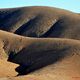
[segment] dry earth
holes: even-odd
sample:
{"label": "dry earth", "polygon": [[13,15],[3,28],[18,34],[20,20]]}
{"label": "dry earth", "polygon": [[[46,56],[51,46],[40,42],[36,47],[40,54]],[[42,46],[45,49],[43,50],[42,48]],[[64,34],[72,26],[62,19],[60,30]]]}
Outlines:
{"label": "dry earth", "polygon": [[0,80],[80,80],[80,15],[76,13],[61,9],[49,7],[25,7],[21,8],[5,9],[0,9],[0,52]]}

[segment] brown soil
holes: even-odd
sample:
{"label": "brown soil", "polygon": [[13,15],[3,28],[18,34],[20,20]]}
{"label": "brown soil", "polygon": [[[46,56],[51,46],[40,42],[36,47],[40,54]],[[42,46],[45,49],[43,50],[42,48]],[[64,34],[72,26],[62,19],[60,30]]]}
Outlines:
{"label": "brown soil", "polygon": [[0,9],[0,80],[80,80],[80,15],[76,13],[65,10],[60,9],[56,8],[48,7],[24,7],[22,8],[4,9]]}

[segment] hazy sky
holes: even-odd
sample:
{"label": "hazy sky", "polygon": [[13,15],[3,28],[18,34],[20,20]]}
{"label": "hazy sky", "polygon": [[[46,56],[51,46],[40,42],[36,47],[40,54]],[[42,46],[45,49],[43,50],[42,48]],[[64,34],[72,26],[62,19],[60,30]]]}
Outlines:
{"label": "hazy sky", "polygon": [[80,0],[0,0],[0,8],[10,8],[15,7],[28,6],[50,6],[57,7],[69,10],[80,13]]}

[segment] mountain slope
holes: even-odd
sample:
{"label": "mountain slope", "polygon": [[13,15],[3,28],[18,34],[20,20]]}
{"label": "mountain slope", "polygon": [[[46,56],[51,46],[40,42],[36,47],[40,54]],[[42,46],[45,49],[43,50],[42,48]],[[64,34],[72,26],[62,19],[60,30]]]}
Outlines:
{"label": "mountain slope", "polygon": [[[44,7],[36,6],[34,7],[28,7],[16,8],[4,9],[0,9],[0,80],[64,80],[75,80],[80,78],[80,54],[80,15],[76,13],[61,9],[49,7]],[[18,73],[18,77],[17,75]]]}
{"label": "mountain slope", "polygon": [[32,37],[61,37],[76,39],[80,39],[80,36],[77,34],[80,34],[80,16],[76,13],[71,12],[69,11],[56,8],[48,7],[39,7],[35,6],[37,7],[24,7],[20,8],[6,9],[1,9],[0,12],[0,29],[12,32],[20,35]]}
{"label": "mountain slope", "polygon": [[[75,72],[76,70],[77,72],[77,68],[79,72],[80,71],[78,67],[80,66],[80,63],[76,61],[79,60],[80,56],[80,41],[78,40],[69,39],[53,38],[31,38],[19,36],[15,34],[3,31],[0,30],[0,39],[2,43],[3,41],[3,46],[0,48],[5,50],[3,51],[6,52],[7,52],[8,57],[8,61],[14,62],[15,63],[20,64],[20,67],[16,68],[16,71],[20,72],[19,73],[19,75],[24,74],[26,74],[41,68],[46,66],[51,65],[55,68],[54,65],[58,63],[59,66],[62,65],[66,64],[67,65],[77,65],[75,66],[76,68]],[[74,64],[73,63],[69,63],[69,62],[73,60],[74,62]],[[68,66],[66,67],[70,69],[72,67],[68,67]],[[70,60],[66,60],[66,59],[70,59]],[[49,74],[51,72],[50,70]],[[66,61],[68,62],[67,64]],[[53,71],[54,73],[54,68]],[[78,71],[77,73],[79,74]],[[5,40],[6,42],[4,42]],[[5,43],[7,42],[7,44]],[[6,54],[5,52],[4,54]],[[64,64],[63,63],[64,61]],[[64,67],[65,69],[65,66]]]}

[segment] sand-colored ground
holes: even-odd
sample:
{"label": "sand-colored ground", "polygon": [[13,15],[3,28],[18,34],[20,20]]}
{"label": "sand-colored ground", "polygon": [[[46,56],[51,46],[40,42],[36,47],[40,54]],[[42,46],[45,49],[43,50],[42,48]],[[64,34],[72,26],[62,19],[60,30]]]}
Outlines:
{"label": "sand-colored ground", "polygon": [[1,60],[0,58],[0,77],[5,77],[16,76],[18,74],[15,70],[15,68],[19,65],[15,64],[14,64],[5,60]]}
{"label": "sand-colored ground", "polygon": [[[79,40],[68,39],[54,38],[31,38],[19,36],[12,33],[7,32],[3,31],[0,30],[0,34],[1,42],[4,43],[0,45],[2,46],[1,49],[2,53],[3,51],[4,49],[4,53],[2,54],[6,54],[8,56],[2,55],[1,54],[2,59],[0,61],[0,77],[3,78],[7,78],[15,80],[26,80],[31,79],[35,80],[39,79],[41,80],[45,79],[49,80],[56,79],[62,80],[62,78],[65,78],[67,80],[75,78],[80,76],[80,58],[80,44]],[[19,77],[14,77],[18,75],[18,72],[21,74],[20,70],[18,71],[16,73],[16,68],[17,68],[20,66],[16,64],[15,63],[21,64],[24,64],[26,67],[26,69],[23,69],[22,72],[26,72],[27,75],[26,75]],[[9,59],[12,62],[9,62],[8,63],[7,58],[9,58],[9,53],[10,53],[12,52],[13,56]],[[35,69],[36,71],[32,73],[30,73],[28,72],[34,71]],[[30,64],[28,68],[27,65],[27,64]],[[40,70],[36,70],[38,69],[40,69]],[[5,43],[7,42],[8,44]],[[16,43],[17,41],[17,45]],[[23,68],[25,68],[24,66]],[[5,40],[7,41],[4,41]],[[19,42],[20,41],[22,42]]]}
{"label": "sand-colored ground", "polygon": [[48,7],[25,7],[21,8],[5,9],[0,9],[0,80],[80,80],[80,15],[79,15],[76,13],[65,10],[60,9],[56,8]]}

